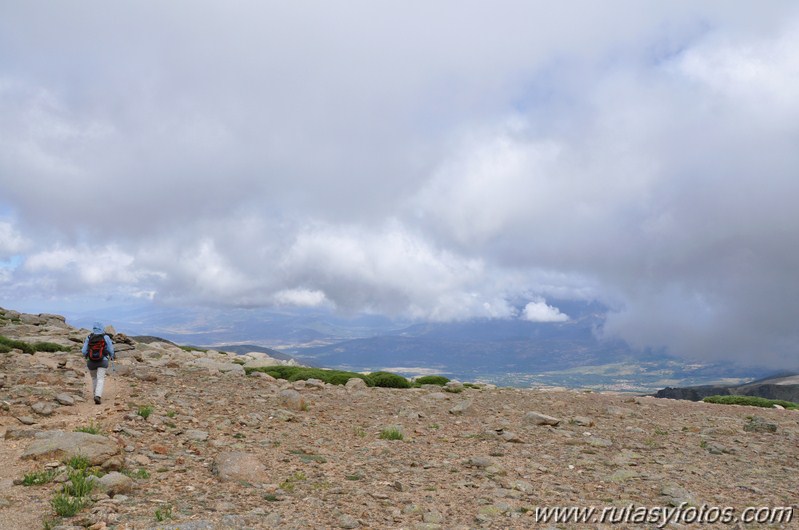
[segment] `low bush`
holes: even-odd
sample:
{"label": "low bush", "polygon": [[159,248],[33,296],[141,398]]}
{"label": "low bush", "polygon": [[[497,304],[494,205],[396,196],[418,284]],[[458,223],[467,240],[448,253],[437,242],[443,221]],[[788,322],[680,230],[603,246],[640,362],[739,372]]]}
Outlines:
{"label": "low bush", "polygon": [[424,376],[417,378],[414,382],[418,385],[432,384],[434,385],[443,386],[451,380],[447,377],[436,375],[430,375],[428,376]]}
{"label": "low bush", "polygon": [[300,380],[314,379],[318,379],[330,384],[343,385],[351,378],[355,377],[363,379],[369,387],[373,385],[369,378],[363,374],[346,371],[304,367],[278,365],[258,368],[245,368],[245,372],[248,374],[254,371],[259,371],[267,374],[279,379],[284,379],[292,382]]}
{"label": "low bush", "polygon": [[66,346],[55,343],[49,342],[37,342],[32,345],[33,349],[38,352],[58,352],[60,351],[67,352],[71,350],[70,346]]}
{"label": "low bush", "polygon": [[46,352],[70,351],[71,347],[49,342],[39,342],[31,344],[23,341],[13,339],[0,335],[0,352],[7,353],[14,349],[18,349],[28,354],[32,354],[37,351]]}
{"label": "low bush", "polygon": [[768,399],[754,396],[732,395],[718,395],[714,396],[708,396],[702,400],[708,403],[742,405],[753,406],[767,408],[773,408],[774,404],[782,406],[786,409],[793,410],[799,408],[799,404],[789,401]]}
{"label": "low bush", "polygon": [[34,348],[29,344],[23,341],[8,338],[4,336],[0,335],[0,346],[3,346],[7,348],[6,353],[12,349],[17,349],[21,350],[25,353],[32,354],[35,352]]}
{"label": "low bush", "polygon": [[81,497],[74,497],[64,493],[59,493],[52,499],[51,504],[56,514],[61,517],[73,517],[85,506],[86,500]]}
{"label": "low bush", "polygon": [[376,372],[369,374],[368,379],[372,381],[372,386],[388,388],[410,388],[412,385],[405,377],[388,372],[384,372]]}

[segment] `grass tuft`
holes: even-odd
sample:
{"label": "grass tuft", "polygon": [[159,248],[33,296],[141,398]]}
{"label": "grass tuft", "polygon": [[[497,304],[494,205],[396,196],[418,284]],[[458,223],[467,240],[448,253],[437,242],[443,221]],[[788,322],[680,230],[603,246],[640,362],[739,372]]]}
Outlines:
{"label": "grass tuft", "polygon": [[29,473],[24,476],[22,484],[25,486],[34,486],[46,484],[52,481],[56,474],[56,471],[51,469],[43,471]]}
{"label": "grass tuft", "polygon": [[404,436],[402,432],[396,427],[384,429],[380,432],[379,438],[386,440],[403,440]]}
{"label": "grass tuft", "polygon": [[75,428],[74,432],[80,432],[97,435],[101,432],[98,426],[95,425],[92,419],[88,426],[80,426]]}
{"label": "grass tuft", "polygon": [[146,420],[152,413],[154,409],[151,405],[143,405],[138,407],[137,414]]}

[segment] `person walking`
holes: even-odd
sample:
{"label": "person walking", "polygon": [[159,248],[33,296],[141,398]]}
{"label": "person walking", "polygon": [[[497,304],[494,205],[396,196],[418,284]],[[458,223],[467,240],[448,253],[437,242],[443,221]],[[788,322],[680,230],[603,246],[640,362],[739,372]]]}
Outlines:
{"label": "person walking", "polygon": [[106,372],[109,365],[109,360],[115,360],[115,355],[113,342],[109,336],[105,332],[101,323],[94,322],[92,333],[85,339],[81,350],[87,362],[87,367],[90,373],[92,380],[93,394],[95,404],[99,405],[101,402]]}

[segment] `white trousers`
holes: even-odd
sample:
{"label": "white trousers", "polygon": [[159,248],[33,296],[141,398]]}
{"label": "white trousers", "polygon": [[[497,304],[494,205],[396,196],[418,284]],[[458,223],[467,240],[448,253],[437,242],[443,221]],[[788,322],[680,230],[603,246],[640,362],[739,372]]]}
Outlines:
{"label": "white trousers", "polygon": [[100,367],[95,370],[89,370],[92,380],[93,391],[93,395],[97,397],[102,397],[103,390],[105,377],[107,368]]}

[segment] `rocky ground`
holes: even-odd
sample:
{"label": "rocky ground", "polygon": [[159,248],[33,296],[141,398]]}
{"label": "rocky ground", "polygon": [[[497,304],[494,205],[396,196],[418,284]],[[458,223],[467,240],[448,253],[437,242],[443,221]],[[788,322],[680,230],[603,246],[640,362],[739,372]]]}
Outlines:
{"label": "rocky ground", "polygon": [[[231,528],[654,528],[656,524],[546,524],[534,520],[537,506],[696,506],[734,507],[740,512],[749,506],[796,507],[799,476],[799,412],[717,405],[616,394],[547,389],[468,388],[445,392],[439,387],[406,390],[327,385],[316,381],[289,383],[260,374],[246,375],[241,364],[269,363],[263,356],[230,356],[216,352],[187,352],[166,343],[141,344],[118,334],[119,359],[109,376],[102,406],[90,401],[90,381],[78,348],[89,330],[76,330],[54,315],[24,315],[0,309],[0,335],[32,342],[49,341],[72,347],[70,352],[24,354],[17,349],[0,356],[0,528],[222,529]],[[63,461],[76,451],[88,449],[107,480],[93,491],[90,504],[73,518],[55,517],[50,501],[63,486]],[[55,469],[55,480],[39,486],[18,485],[23,476],[49,468]],[[792,523],[716,525],[721,528],[798,528],[799,512]],[[380,438],[391,430],[402,434],[401,441]],[[97,427],[99,435],[76,433],[75,429]],[[673,523],[671,529],[693,526]]]}

